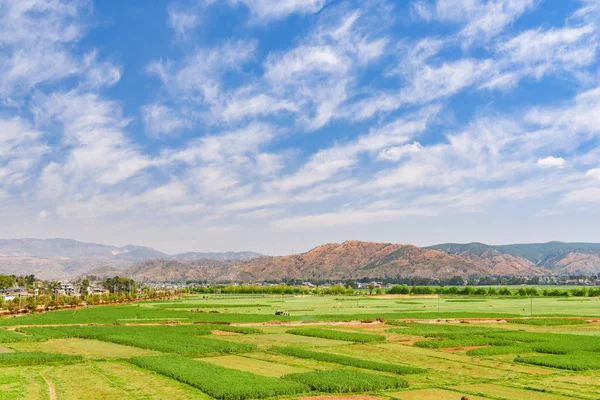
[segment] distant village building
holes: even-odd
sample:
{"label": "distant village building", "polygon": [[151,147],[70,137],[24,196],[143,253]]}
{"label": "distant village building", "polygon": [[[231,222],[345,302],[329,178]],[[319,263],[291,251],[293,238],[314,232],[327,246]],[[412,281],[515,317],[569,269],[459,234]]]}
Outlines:
{"label": "distant village building", "polygon": [[54,294],[57,296],[63,295],[66,296],[72,296],[79,295],[80,291],[80,288],[75,286],[68,282],[58,282],[58,283],[54,290]]}
{"label": "distant village building", "polygon": [[5,289],[0,291],[0,295],[1,295],[4,301],[11,301],[17,298],[26,298],[30,297],[37,298],[40,291],[36,288],[32,289],[27,289],[21,286],[17,286],[11,288]]}
{"label": "distant village building", "polygon": [[89,286],[87,289],[87,294],[90,295],[99,295],[106,294],[110,293],[110,291],[102,287],[98,286]]}

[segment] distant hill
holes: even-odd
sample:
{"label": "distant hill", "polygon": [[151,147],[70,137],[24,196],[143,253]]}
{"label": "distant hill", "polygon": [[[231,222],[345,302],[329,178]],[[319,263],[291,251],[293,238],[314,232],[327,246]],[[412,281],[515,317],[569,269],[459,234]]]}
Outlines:
{"label": "distant hill", "polygon": [[33,274],[43,279],[59,279],[82,275],[92,270],[104,274],[109,271],[114,274],[133,264],[148,260],[161,259],[190,261],[200,259],[214,259],[219,260],[236,259],[247,260],[261,254],[249,252],[201,253],[189,253],[170,255],[149,247],[129,245],[121,247],[58,238],[48,239],[43,239],[23,238],[25,239],[0,239],[0,274]]}
{"label": "distant hill", "polygon": [[448,243],[427,247],[429,249],[437,250],[485,263],[490,267],[499,264],[508,264],[520,268],[534,267],[540,269],[545,273],[564,275],[577,274],[595,274],[600,273],[600,244],[592,243],[575,243],[549,242],[547,243],[500,245],[488,245],[480,243],[472,243],[464,244]]}
{"label": "distant hill", "polygon": [[169,262],[165,260],[147,261],[128,268],[124,272],[135,279],[160,281],[165,280],[187,280],[196,275],[195,279],[221,281],[229,280],[260,281],[293,278],[301,280],[336,280],[406,276],[438,278],[450,278],[456,276],[483,275],[497,274],[502,275],[519,274],[517,275],[541,274],[542,270],[529,266],[525,270],[515,266],[504,269],[500,268],[492,269],[482,262],[478,262],[437,250],[425,249],[410,245],[353,241],[347,241],[341,244],[333,243],[319,246],[305,253],[278,257],[263,256],[246,261],[232,261],[227,264],[215,261],[211,263],[199,260],[191,262]]}
{"label": "distant hill", "polygon": [[248,260],[262,256],[263,255],[258,253],[252,252],[223,252],[219,253],[211,252],[189,252],[185,253],[177,254],[172,256],[173,259],[182,261],[205,260]]}
{"label": "distant hill", "polygon": [[310,279],[323,279],[376,278],[401,276],[406,277],[413,276],[435,278],[450,278],[454,276],[483,275],[517,275],[542,274],[541,270],[531,266],[512,265],[492,266],[475,259],[471,259],[431,249],[425,249],[410,245],[353,241],[347,241],[341,244],[328,244],[317,247],[306,253],[280,257],[264,257],[253,259],[239,266],[241,270],[258,280],[278,275],[289,278]]}
{"label": "distant hill", "polygon": [[58,279],[86,275],[106,276],[120,274],[144,281],[200,280],[221,281],[235,280],[248,281],[278,280],[283,278],[340,280],[349,279],[395,277],[411,277],[448,278],[456,276],[482,275],[507,275],[600,274],[600,244],[555,242],[536,244],[521,244],[496,246],[479,243],[458,244],[448,243],[422,248],[411,245],[354,241],[325,244],[304,253],[277,257],[269,257],[251,252],[235,252],[213,253],[193,252],[170,255],[148,247],[130,245],[122,247],[80,242],[68,239],[11,239],[0,241],[0,273],[17,274],[32,274],[45,279]]}

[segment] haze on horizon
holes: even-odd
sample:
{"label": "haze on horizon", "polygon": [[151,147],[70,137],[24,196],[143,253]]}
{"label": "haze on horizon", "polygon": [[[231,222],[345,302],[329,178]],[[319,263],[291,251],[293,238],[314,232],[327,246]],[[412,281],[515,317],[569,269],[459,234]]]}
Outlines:
{"label": "haze on horizon", "polygon": [[266,254],[298,253],[327,242],[342,242],[348,239],[426,245],[448,242],[523,243],[554,241],[600,242],[600,68],[598,49],[600,34],[600,1],[596,0],[339,0],[167,0],[154,2],[73,0],[0,1],[0,238],[59,237],[120,246],[128,244],[149,246],[165,252],[250,250]]}

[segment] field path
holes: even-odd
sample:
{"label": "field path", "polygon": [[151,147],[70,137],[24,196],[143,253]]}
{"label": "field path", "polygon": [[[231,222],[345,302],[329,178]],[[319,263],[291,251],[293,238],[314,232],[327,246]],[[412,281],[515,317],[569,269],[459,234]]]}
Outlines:
{"label": "field path", "polygon": [[52,400],[57,400],[56,392],[55,387],[52,381],[46,377],[43,373],[40,373],[40,375],[44,380],[46,383],[48,387],[49,393],[49,399]]}

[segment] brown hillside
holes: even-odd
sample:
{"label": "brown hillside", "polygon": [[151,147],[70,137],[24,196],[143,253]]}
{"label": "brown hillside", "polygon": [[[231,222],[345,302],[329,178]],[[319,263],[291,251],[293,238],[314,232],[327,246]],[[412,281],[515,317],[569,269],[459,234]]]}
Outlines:
{"label": "brown hillside", "polygon": [[341,244],[328,244],[316,247],[308,252],[301,254],[278,257],[260,257],[241,264],[240,269],[256,280],[284,278],[311,279],[336,279],[405,276],[440,277],[450,277],[458,275],[483,275],[491,272],[487,267],[471,262],[460,257],[435,250],[424,249],[409,245],[352,241],[347,241]]}

